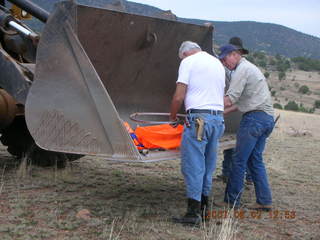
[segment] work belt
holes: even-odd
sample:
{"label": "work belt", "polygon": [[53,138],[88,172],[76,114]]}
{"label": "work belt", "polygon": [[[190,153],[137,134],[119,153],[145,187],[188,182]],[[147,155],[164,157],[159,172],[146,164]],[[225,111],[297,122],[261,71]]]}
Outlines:
{"label": "work belt", "polygon": [[265,112],[262,110],[250,110],[252,111],[245,112],[244,115],[247,114],[255,112]]}
{"label": "work belt", "polygon": [[187,112],[188,114],[193,113],[205,113],[214,115],[218,115],[223,114],[223,111],[217,110],[201,109],[191,109],[187,110]]}

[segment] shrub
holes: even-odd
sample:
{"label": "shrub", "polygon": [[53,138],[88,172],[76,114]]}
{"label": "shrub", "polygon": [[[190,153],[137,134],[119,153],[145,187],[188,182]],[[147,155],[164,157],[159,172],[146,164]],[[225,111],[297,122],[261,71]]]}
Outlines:
{"label": "shrub", "polygon": [[257,65],[264,68],[268,65],[267,64],[265,60],[259,60],[257,64],[259,64]]}
{"label": "shrub", "polygon": [[287,68],[288,69],[292,68],[291,67],[290,61],[288,60],[287,59],[284,63],[284,64]]}
{"label": "shrub", "polygon": [[255,64],[255,61],[253,56],[249,55],[245,57],[247,58],[246,59],[250,62],[254,64]]}
{"label": "shrub", "polygon": [[[289,110],[303,112],[310,113],[314,113],[315,109],[316,108],[310,108],[310,109],[306,107],[304,107],[303,103],[299,103],[301,104],[299,105],[294,101],[289,101],[284,107],[285,110]],[[274,107],[276,108],[275,105]]]}
{"label": "shrub", "polygon": [[265,72],[264,74],[265,78],[269,78],[270,74],[269,72]]}
{"label": "shrub", "polygon": [[316,108],[309,108],[311,109],[308,108],[303,106],[303,104],[300,104],[299,111],[301,112],[310,113],[314,113],[315,109]]}
{"label": "shrub", "polygon": [[280,54],[276,54],[275,58],[279,61],[280,60],[282,60],[282,56]]}
{"label": "shrub", "polygon": [[319,71],[320,69],[320,60],[313,59],[302,57],[296,57],[291,60],[297,64],[299,69],[305,71]]}
{"label": "shrub", "polygon": [[277,63],[277,70],[280,71],[284,72],[288,70],[288,68],[289,70],[291,66],[289,61],[284,61],[286,62],[280,61]]}
{"label": "shrub", "polygon": [[308,92],[310,91],[308,87],[309,86],[303,85],[299,88],[298,92],[304,94],[310,93]]}
{"label": "shrub", "polygon": [[276,61],[272,58],[269,62],[269,64],[273,66],[276,65]]}
{"label": "shrub", "polygon": [[285,72],[281,71],[278,73],[278,78],[280,81],[286,77],[286,76]]}
{"label": "shrub", "polygon": [[298,104],[294,101],[289,101],[284,107],[285,111],[286,110],[298,111],[299,109],[299,108]]}
{"label": "shrub", "polygon": [[310,65],[307,64],[309,63],[302,62],[298,64],[298,68],[303,71],[311,71],[312,70]]}
{"label": "shrub", "polygon": [[314,107],[316,108],[320,108],[320,100],[315,100]]}
{"label": "shrub", "polygon": [[271,90],[271,96],[275,96],[276,92],[274,89],[272,92]]}
{"label": "shrub", "polygon": [[275,108],[279,109],[283,109],[282,105],[278,103],[274,103],[273,106]]}
{"label": "shrub", "polygon": [[266,59],[266,54],[263,52],[254,52],[253,55],[253,57],[260,59],[260,60],[265,59]]}

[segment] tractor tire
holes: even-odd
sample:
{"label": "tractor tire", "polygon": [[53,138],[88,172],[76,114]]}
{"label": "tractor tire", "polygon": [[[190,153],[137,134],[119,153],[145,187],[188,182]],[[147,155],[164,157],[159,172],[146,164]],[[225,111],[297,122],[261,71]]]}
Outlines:
{"label": "tractor tire", "polygon": [[23,159],[21,158],[27,157],[29,163],[42,167],[55,166],[59,168],[63,168],[66,166],[67,162],[74,161],[82,157],[84,155],[70,154],[50,151],[42,149],[36,145],[27,127],[24,116],[16,116],[11,125],[4,129],[1,134],[0,140],[3,145],[7,147],[7,151],[18,159]]}

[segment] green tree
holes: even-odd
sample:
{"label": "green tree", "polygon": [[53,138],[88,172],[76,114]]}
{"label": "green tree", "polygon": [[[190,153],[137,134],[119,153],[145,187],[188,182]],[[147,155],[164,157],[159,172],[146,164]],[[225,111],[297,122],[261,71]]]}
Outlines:
{"label": "green tree", "polygon": [[314,113],[315,112],[315,108],[310,108],[309,111],[309,113]]}
{"label": "green tree", "polygon": [[292,61],[297,64],[297,65],[300,70],[307,71],[320,71],[320,60],[313,59],[302,57],[294,57],[296,58],[292,58]]}
{"label": "green tree", "polygon": [[269,64],[273,66],[276,65],[276,61],[272,58],[271,60],[270,58]]}
{"label": "green tree", "polygon": [[289,101],[284,107],[285,111],[286,110],[298,111],[299,109],[299,108],[298,104],[294,101]]}
{"label": "green tree", "polygon": [[308,87],[309,86],[303,85],[299,88],[298,92],[304,94],[310,93],[308,92],[310,91]]}
{"label": "green tree", "polygon": [[281,71],[278,73],[278,78],[281,82],[281,80],[285,79],[286,76],[285,72]]}
{"label": "green tree", "polygon": [[280,60],[282,60],[282,56],[280,54],[276,54],[275,58],[279,61]]}
{"label": "green tree", "polygon": [[274,103],[273,106],[275,108],[279,109],[283,109],[282,105],[278,103]]}
{"label": "green tree", "polygon": [[264,68],[268,65],[267,64],[265,60],[259,60],[257,64],[259,64],[257,65]]}
{"label": "green tree", "polygon": [[253,53],[253,57],[254,57],[260,60],[265,60],[266,58],[266,54],[264,52],[258,51],[260,52],[255,52]]}
{"label": "green tree", "polygon": [[291,68],[291,64],[289,60],[286,60],[284,63],[285,67],[288,69],[290,69]]}
{"label": "green tree", "polygon": [[314,107],[316,108],[320,108],[320,100],[315,100]]}
{"label": "green tree", "polygon": [[291,66],[289,61],[288,60],[284,61],[280,60],[282,61],[278,61],[276,66],[278,71],[282,71],[284,72],[288,70],[288,68],[289,70]]}

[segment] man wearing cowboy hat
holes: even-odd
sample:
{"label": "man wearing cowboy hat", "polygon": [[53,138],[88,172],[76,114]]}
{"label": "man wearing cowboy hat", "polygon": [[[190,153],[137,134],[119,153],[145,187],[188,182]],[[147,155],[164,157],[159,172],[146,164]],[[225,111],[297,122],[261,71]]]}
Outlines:
{"label": "man wearing cowboy hat", "polygon": [[[222,174],[217,176],[219,180],[220,179],[225,183],[226,183],[229,177],[232,166],[232,159],[235,149],[236,148],[231,148],[223,151],[224,159],[222,163]],[[231,44],[235,46],[238,50],[242,56],[250,53],[249,52],[249,51],[243,47],[243,43],[240,37],[233,37],[229,39],[229,44]],[[230,71],[227,67],[226,70],[226,90],[228,89],[230,84],[232,71]],[[247,168],[246,173],[246,184],[248,185],[252,185],[252,178],[249,170]]]}
{"label": "man wearing cowboy hat", "polygon": [[274,126],[274,111],[272,105],[271,95],[265,78],[261,71],[254,65],[241,56],[241,54],[236,46],[228,44],[221,47],[219,57],[223,63],[229,70],[233,71],[229,88],[224,99],[226,113],[237,109],[244,113],[237,134],[237,141],[232,168],[225,192],[224,202],[215,204],[219,206],[228,206],[229,204],[236,207],[240,207],[240,200],[243,189],[244,181],[244,176],[247,166],[250,170],[255,187],[256,197],[256,205],[251,208],[267,211],[271,211],[272,197],[267,175],[262,155],[264,150],[267,137],[271,134]]}
{"label": "man wearing cowboy hat", "polygon": [[229,44],[231,44],[235,46],[239,51],[242,54],[240,55],[245,55],[249,54],[249,51],[243,47],[243,43],[241,38],[237,37],[233,37],[229,39]]}

